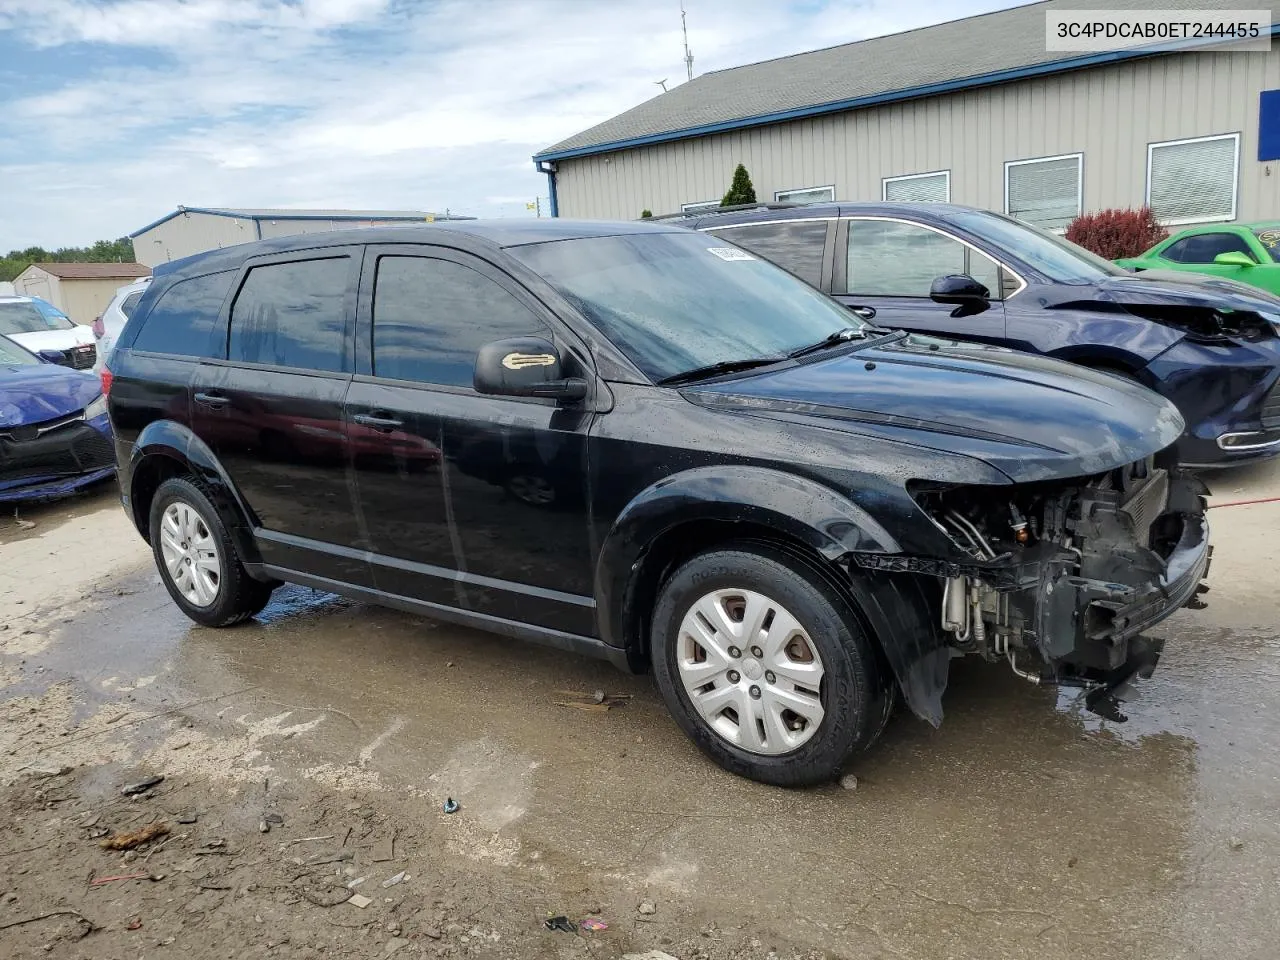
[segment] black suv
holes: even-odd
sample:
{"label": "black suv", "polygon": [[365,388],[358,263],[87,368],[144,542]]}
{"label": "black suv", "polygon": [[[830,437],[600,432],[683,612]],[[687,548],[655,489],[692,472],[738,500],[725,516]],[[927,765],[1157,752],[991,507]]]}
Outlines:
{"label": "black suv", "polygon": [[236,246],[160,267],[115,349],[106,379],[126,510],[152,547],[169,594],[194,621],[217,627],[252,617],[285,580],[653,670],[673,716],[702,749],[733,772],[781,785],[823,781],[879,736],[897,696],[935,725],[954,650],[1005,661],[1030,680],[1087,686],[1099,697],[1155,661],[1160,647],[1141,632],[1195,597],[1210,558],[1201,486],[1178,471],[1169,454],[1183,424],[1173,405],[1137,385],[1035,356],[875,329],[778,267],[711,236],[659,224],[473,221],[283,238]]}

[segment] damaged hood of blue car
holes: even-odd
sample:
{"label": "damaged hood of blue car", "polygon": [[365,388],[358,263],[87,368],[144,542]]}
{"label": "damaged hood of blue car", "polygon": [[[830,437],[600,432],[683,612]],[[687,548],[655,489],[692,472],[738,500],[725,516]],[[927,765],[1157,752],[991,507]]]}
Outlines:
{"label": "damaged hood of blue car", "polygon": [[701,405],[882,437],[983,460],[1017,483],[1097,474],[1149,456],[1172,444],[1183,432],[1184,422],[1173,404],[1140,385],[1112,375],[1003,348],[911,336],[892,338],[815,357],[811,360],[685,389],[686,398]]}
{"label": "damaged hood of blue car", "polygon": [[102,392],[100,381],[94,375],[52,364],[41,364],[15,366],[0,365],[0,429],[45,422],[74,414],[83,409]]}

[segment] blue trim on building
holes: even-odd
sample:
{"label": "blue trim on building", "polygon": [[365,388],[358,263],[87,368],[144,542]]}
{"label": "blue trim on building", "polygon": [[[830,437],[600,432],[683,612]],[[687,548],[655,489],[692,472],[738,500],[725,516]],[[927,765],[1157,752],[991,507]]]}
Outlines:
{"label": "blue trim on building", "polygon": [[[129,234],[130,240],[170,220],[187,213],[196,213],[235,219],[254,221],[258,236],[261,240],[260,222],[264,220],[284,219],[297,220],[318,220],[362,222],[373,219],[382,222],[426,222],[426,216],[380,216],[372,218],[367,216],[353,215],[328,215],[284,210],[268,215],[253,215],[232,212],[224,209],[189,207],[183,207]],[[436,220],[455,219],[471,219],[465,217],[455,216],[447,217],[435,215]]]}
{"label": "blue trim on building", "polygon": [[552,218],[558,218],[558,199],[555,163],[546,164],[535,160],[535,166],[538,172],[545,174],[548,179],[550,214]]}
{"label": "blue trim on building", "polygon": [[[909,88],[900,89],[867,96],[709,124],[554,152],[542,152],[532,156],[535,163],[583,157],[642,146],[688,139],[717,133],[842,112],[873,106],[1066,72],[1073,70],[1169,53],[1188,48],[1203,49],[1205,44],[1179,42],[1140,50],[1110,51],[1090,54]],[[1280,22],[1271,26],[1271,36],[1280,35]]]}

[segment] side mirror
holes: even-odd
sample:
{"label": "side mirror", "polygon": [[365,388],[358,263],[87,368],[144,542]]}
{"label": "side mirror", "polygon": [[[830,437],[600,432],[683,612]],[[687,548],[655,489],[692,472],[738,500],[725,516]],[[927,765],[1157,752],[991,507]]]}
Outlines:
{"label": "side mirror", "polygon": [[549,398],[566,401],[583,399],[587,393],[587,380],[578,377],[565,378],[562,374],[562,361],[555,346],[543,338],[521,337],[497,341],[484,345],[478,352],[472,381],[477,392],[490,395]]}
{"label": "side mirror", "polygon": [[971,276],[960,274],[939,277],[932,282],[930,293],[931,300],[943,304],[974,305],[979,302],[985,303],[990,298],[990,290]]}
{"label": "side mirror", "polygon": [[46,362],[61,365],[68,365],[69,361],[63,351],[55,349],[43,349],[38,352],[38,356]]}
{"label": "side mirror", "polygon": [[1217,255],[1214,259],[1214,264],[1219,265],[1247,267],[1252,267],[1256,265],[1253,259],[1243,252],[1237,251],[1229,251]]}

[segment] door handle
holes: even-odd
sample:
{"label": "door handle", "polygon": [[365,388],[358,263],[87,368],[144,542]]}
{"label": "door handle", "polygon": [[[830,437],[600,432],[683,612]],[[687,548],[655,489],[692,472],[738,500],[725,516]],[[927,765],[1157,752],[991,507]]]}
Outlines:
{"label": "door handle", "polygon": [[214,392],[196,392],[193,398],[198,404],[214,409],[221,409],[229,404],[229,398],[221,394]]}
{"label": "door handle", "polygon": [[403,420],[390,417],[384,417],[371,414],[356,414],[351,417],[353,422],[385,432],[390,432],[403,426]]}
{"label": "door handle", "polygon": [[849,306],[849,309],[858,317],[865,320],[870,320],[874,318],[877,312],[874,307],[866,306]]}

